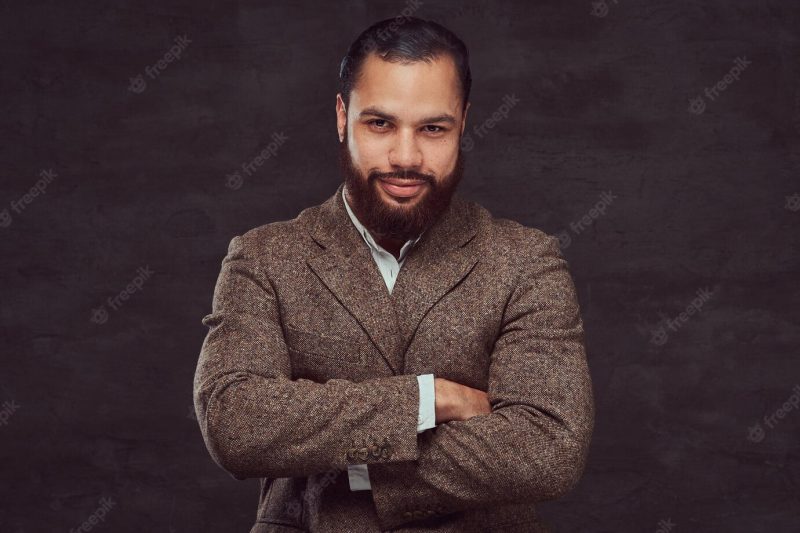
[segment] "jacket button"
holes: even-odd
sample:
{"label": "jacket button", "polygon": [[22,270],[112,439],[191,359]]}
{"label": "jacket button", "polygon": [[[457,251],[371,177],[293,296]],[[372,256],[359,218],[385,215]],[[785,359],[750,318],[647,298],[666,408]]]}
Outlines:
{"label": "jacket button", "polygon": [[403,513],[403,517],[406,518],[412,518],[412,513],[410,511],[406,511]]}
{"label": "jacket button", "polygon": [[368,448],[364,447],[366,448],[361,448],[358,452],[357,457],[362,461],[366,461],[369,455],[369,453]]}
{"label": "jacket button", "polygon": [[425,515],[424,511],[416,510],[413,512],[413,516],[416,518],[423,518]]}
{"label": "jacket button", "polygon": [[392,450],[391,445],[387,443],[383,445],[380,452],[380,456],[385,459],[389,459],[392,455]]}
{"label": "jacket button", "polygon": [[370,448],[370,455],[375,458],[379,458],[381,453],[381,448],[377,443],[373,443],[373,444]]}
{"label": "jacket button", "polygon": [[356,454],[356,450],[355,448],[351,448],[347,450],[347,455],[346,453],[347,459],[355,459]]}

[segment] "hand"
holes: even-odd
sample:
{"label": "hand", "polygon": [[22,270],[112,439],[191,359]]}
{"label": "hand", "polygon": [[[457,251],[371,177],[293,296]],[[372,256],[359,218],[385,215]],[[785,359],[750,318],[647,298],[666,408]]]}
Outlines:
{"label": "hand", "polygon": [[434,378],[436,424],[447,422],[453,420],[465,421],[474,416],[491,413],[491,407],[489,403],[487,394],[483,391],[442,378]]}

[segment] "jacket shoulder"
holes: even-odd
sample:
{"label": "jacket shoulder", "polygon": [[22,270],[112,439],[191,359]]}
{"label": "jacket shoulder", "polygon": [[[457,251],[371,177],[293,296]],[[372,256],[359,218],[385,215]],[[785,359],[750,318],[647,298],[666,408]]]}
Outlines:
{"label": "jacket shoulder", "polygon": [[312,242],[308,235],[308,226],[315,218],[319,206],[313,206],[303,210],[293,219],[270,222],[250,229],[232,238],[229,245],[229,253],[233,252],[234,248],[248,256],[256,259],[294,255],[306,244]]}
{"label": "jacket shoulder", "polygon": [[502,255],[524,256],[526,259],[551,254],[555,252],[560,253],[559,239],[538,228],[526,226],[515,220],[506,218],[496,217],[484,207],[474,202],[470,202],[471,206],[479,220],[486,243]]}

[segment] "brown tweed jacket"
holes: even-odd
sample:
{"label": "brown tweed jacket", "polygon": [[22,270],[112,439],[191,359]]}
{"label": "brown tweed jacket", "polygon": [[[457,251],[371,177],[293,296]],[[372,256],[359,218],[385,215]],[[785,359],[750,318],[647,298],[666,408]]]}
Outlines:
{"label": "brown tweed jacket", "polygon": [[[583,327],[574,285],[556,238],[510,220],[493,218],[486,209],[455,194],[449,208],[409,252],[390,295],[368,248],[345,212],[340,187],[325,203],[303,210],[295,219],[262,225],[232,239],[216,284],[211,312],[202,319],[209,330],[203,343],[194,379],[194,401],[203,438],[214,461],[237,479],[262,478],[256,523],[250,532],[423,532],[547,531],[537,516],[535,502],[561,497],[574,486],[582,475],[594,422],[593,392],[583,344]],[[417,435],[419,393],[416,375],[428,373],[488,392],[492,413],[442,424]],[[349,490],[347,464],[368,464],[372,491]]]}

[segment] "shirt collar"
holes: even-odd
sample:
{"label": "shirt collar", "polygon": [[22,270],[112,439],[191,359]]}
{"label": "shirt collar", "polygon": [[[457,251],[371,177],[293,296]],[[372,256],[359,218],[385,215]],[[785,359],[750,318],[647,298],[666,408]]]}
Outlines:
{"label": "shirt collar", "polygon": [[[347,201],[345,193],[347,187],[343,185],[342,192],[342,197],[348,214],[351,220],[368,245],[373,249],[377,251],[382,252],[393,257],[393,255],[375,242],[371,234],[359,221],[351,209]],[[398,263],[402,263],[411,247],[419,240],[424,232],[424,230],[420,235],[413,239],[409,239],[402,247],[400,251]]]}

